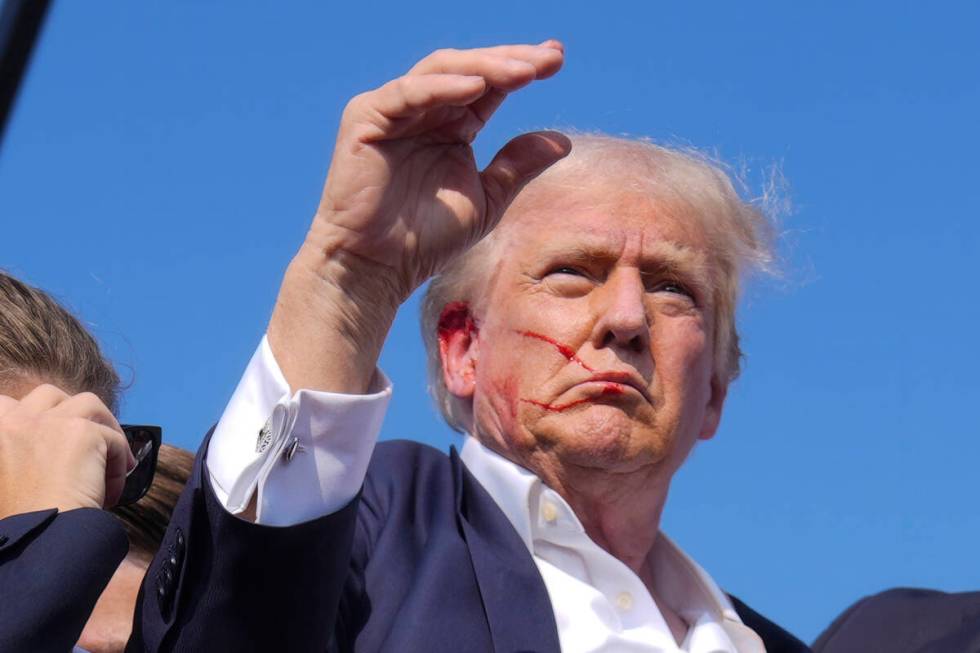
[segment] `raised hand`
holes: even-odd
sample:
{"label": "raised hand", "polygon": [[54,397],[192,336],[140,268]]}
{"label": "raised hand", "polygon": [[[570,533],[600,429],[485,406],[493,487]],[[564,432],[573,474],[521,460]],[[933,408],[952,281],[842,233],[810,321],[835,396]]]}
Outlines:
{"label": "raised hand", "polygon": [[465,51],[439,50],[419,62],[408,74],[351,100],[344,113],[323,197],[306,240],[287,273],[269,331],[271,346],[291,386],[362,393],[368,386],[382,344],[397,308],[410,293],[449,261],[491,231],[522,186],[569,152],[570,144],[564,136],[553,132],[524,133],[504,146],[485,170],[478,170],[470,143],[508,94],[538,79],[549,77],[560,69],[564,56],[560,43],[549,41],[537,46],[515,45]]}
{"label": "raised hand", "polygon": [[127,471],[136,464],[121,428],[107,407],[94,394],[86,393],[71,396],[52,385],[40,385],[19,400],[0,394],[0,518],[20,513],[52,508],[64,510],[87,507],[100,508],[114,505],[122,493]]}

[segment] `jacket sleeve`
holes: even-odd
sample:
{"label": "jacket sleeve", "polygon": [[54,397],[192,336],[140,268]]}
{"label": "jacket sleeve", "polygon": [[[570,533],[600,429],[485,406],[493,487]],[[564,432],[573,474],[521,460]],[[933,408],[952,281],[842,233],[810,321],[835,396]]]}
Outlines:
{"label": "jacket sleeve", "polygon": [[37,652],[55,651],[61,653],[72,649],[100,595],[129,549],[124,529],[113,515],[98,509],[81,509],[62,512],[53,509],[16,515],[0,520],[0,653],[28,651]]}
{"label": "jacket sleeve", "polygon": [[255,524],[232,515],[217,500],[204,464],[210,432],[196,458],[193,474],[178,503],[160,549],[149,568],[139,595],[129,651],[325,651],[334,627],[340,597],[349,564],[358,498],[333,514],[292,526],[280,527]]}

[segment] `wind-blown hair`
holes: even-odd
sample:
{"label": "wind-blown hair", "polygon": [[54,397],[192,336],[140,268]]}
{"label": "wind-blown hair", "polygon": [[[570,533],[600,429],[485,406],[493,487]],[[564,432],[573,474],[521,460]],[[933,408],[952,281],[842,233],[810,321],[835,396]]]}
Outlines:
{"label": "wind-blown hair", "polygon": [[[743,278],[750,272],[771,272],[774,264],[773,241],[776,199],[772,182],[759,198],[746,199],[744,186],[723,162],[696,150],[664,147],[645,139],[630,139],[599,134],[571,134],[572,152],[529,184],[506,212],[516,214],[534,204],[539,211],[543,195],[568,189],[595,186],[606,193],[611,185],[625,193],[645,195],[671,214],[682,218],[697,220],[707,241],[707,261],[714,312],[714,353],[716,378],[727,384],[739,375],[742,356],[735,321],[735,313]],[[430,393],[449,425],[460,431],[468,430],[472,403],[452,395],[445,386],[438,337],[439,320],[446,304],[463,301],[476,311],[497,260],[500,229],[496,230],[431,280],[422,303],[421,324],[426,350]]]}
{"label": "wind-blown hair", "polygon": [[0,393],[5,388],[16,384],[50,382],[69,393],[91,392],[98,396],[111,411],[117,412],[120,380],[111,363],[104,356],[96,341],[75,317],[48,294],[0,271]]}
{"label": "wind-blown hair", "polygon": [[[91,391],[114,413],[118,411],[120,380],[111,363],[102,353],[96,341],[79,320],[48,294],[0,271],[0,393],[14,387],[51,383],[72,394]],[[193,470],[194,453],[164,443],[159,450],[154,480],[146,495],[136,503],[111,509],[122,520],[130,545],[129,555],[148,565],[160,545],[175,506]]]}

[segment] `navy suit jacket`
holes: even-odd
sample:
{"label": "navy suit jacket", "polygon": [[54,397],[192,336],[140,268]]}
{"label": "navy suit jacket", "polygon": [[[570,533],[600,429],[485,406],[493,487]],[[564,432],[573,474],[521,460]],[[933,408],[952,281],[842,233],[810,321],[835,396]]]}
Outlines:
{"label": "navy suit jacket", "polygon": [[[163,544],[144,579],[128,651],[178,650],[196,652],[311,650],[311,642],[326,642],[331,632],[340,586],[322,581],[345,577],[354,525],[354,504],[330,516],[286,529],[255,525],[227,514],[209,490],[200,454],[191,479],[182,495]],[[55,509],[17,515],[0,520],[0,653],[66,653],[73,649],[99,597],[129,549],[125,531],[115,516],[103,510],[83,509],[60,513]]]}
{"label": "navy suit jacket", "polygon": [[[150,650],[323,651],[455,653],[477,651],[558,653],[559,639],[548,594],[530,553],[495,502],[469,473],[453,450],[449,456],[416,442],[384,442],[377,446],[360,496],[338,513],[294,527],[278,528],[249,525],[224,511],[214,497],[199,457],[195,473],[175,513],[160,554],[152,564],[144,585],[134,641]],[[770,653],[808,651],[808,647],[737,600],[733,601],[743,621],[763,638]],[[230,579],[228,586],[211,586],[210,577]],[[165,553],[182,541],[180,556]]]}
{"label": "navy suit jacket", "polygon": [[124,529],[114,516],[99,509],[81,509],[62,512],[53,509],[16,515],[0,520],[0,653],[55,651],[59,653],[71,652],[98,598],[127,552],[128,545]]}
{"label": "navy suit jacket", "polygon": [[812,648],[818,653],[980,653],[980,592],[946,593],[932,590],[900,588],[886,591],[860,600],[843,613],[818,638]]}

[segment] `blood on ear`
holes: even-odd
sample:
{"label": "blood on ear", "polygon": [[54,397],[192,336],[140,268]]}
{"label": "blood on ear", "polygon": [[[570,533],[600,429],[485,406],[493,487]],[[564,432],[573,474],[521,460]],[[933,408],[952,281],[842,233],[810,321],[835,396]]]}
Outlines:
{"label": "blood on ear", "polygon": [[454,394],[459,395],[471,393],[475,366],[475,360],[470,356],[472,342],[479,332],[478,326],[470,311],[467,303],[458,301],[446,304],[440,316],[437,329],[444,378],[447,388]]}

